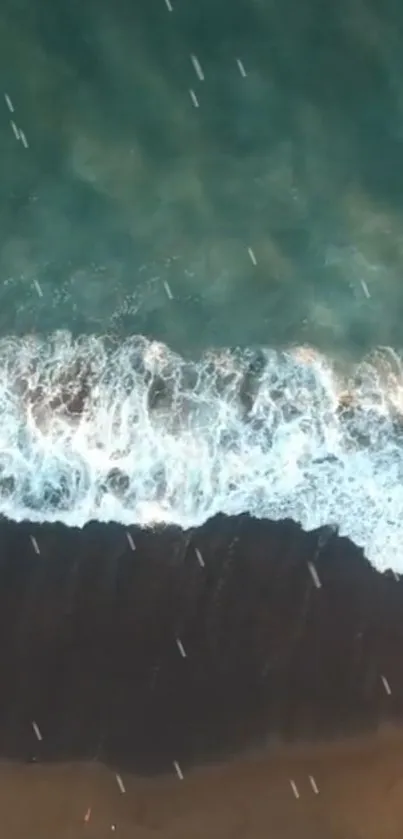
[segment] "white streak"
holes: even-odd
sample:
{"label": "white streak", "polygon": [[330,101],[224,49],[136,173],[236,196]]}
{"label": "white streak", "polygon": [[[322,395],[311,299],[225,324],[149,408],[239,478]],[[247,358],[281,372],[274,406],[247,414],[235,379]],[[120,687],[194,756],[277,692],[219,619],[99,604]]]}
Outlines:
{"label": "white streak", "polygon": [[30,537],[31,541],[32,544],[36,553],[37,554],[39,555],[40,554],[40,550],[36,539],[35,537],[31,535]]}
{"label": "white streak", "polygon": [[173,10],[173,8],[171,4],[170,0],[165,0],[165,3],[167,8],[169,12],[172,12]]}
{"label": "white streak", "polygon": [[170,300],[173,300],[173,294],[169,285],[167,281],[165,280],[164,279],[163,283],[165,291],[167,295]]}
{"label": "white streak", "polygon": [[120,774],[116,774],[116,780],[121,793],[123,794],[127,791],[126,790],[121,777]]}
{"label": "white streak", "polygon": [[192,100],[193,104],[195,108],[199,108],[199,103],[196,95],[193,89],[189,89],[189,93]]}
{"label": "white streak", "polygon": [[178,762],[174,760],[173,765],[174,767],[179,779],[182,780],[183,780],[184,777]]}
{"label": "white streak", "polygon": [[387,679],[383,674],[381,677],[381,679],[386,693],[390,696],[392,692],[390,686],[390,685]]}
{"label": "white streak", "polygon": [[180,639],[176,639],[176,642],[181,655],[184,658],[188,657],[187,656],[186,652]]}
{"label": "white streak", "polygon": [[34,285],[39,297],[43,297],[43,293],[39,283],[35,278],[33,281],[33,283]]}
{"label": "white streak", "polygon": [[128,542],[133,552],[136,548],[136,547],[132,537],[129,531],[127,531],[126,534]]}
{"label": "white streak", "polygon": [[199,563],[201,567],[205,567],[205,563],[201,553],[199,549],[197,548],[195,548],[195,552]]}
{"label": "white streak", "polygon": [[321,587],[321,582],[318,575],[317,571],[313,563],[309,562],[308,563],[308,567],[313,581],[316,588],[320,589]]}
{"label": "white streak", "polygon": [[257,264],[257,260],[254,251],[249,247],[248,249],[248,253],[252,263],[255,267]]}
{"label": "white streak", "polygon": [[4,96],[7,107],[12,114],[14,111],[14,107],[12,102],[11,99],[7,93],[5,93]]}
{"label": "white streak", "polygon": [[35,721],[32,722],[32,727],[36,737],[39,740],[37,741],[42,741],[43,738],[41,733],[39,727]]}
{"label": "white streak", "polygon": [[362,287],[362,288],[367,299],[370,299],[371,296],[366,283],[362,278],[360,282]]}
{"label": "white streak", "polygon": [[298,789],[294,780],[290,779],[290,784],[294,795],[297,800],[298,798],[299,800],[300,796]]}
{"label": "white streak", "polygon": [[25,148],[28,149],[28,142],[25,134],[22,129],[19,129],[21,140]]}
{"label": "white streak", "polygon": [[194,68],[197,75],[200,81],[204,81],[204,74],[202,68],[198,59],[196,55],[192,54],[190,57]]}
{"label": "white streak", "polygon": [[10,122],[14,135],[18,142],[21,139],[19,130],[18,129],[14,121],[11,120]]}
{"label": "white streak", "polygon": [[241,59],[239,58],[236,59],[237,63],[240,73],[242,77],[246,77],[247,75],[244,65]]}
{"label": "white streak", "polygon": [[319,790],[314,777],[315,776],[309,775],[309,780],[313,791],[316,795],[319,794]]}

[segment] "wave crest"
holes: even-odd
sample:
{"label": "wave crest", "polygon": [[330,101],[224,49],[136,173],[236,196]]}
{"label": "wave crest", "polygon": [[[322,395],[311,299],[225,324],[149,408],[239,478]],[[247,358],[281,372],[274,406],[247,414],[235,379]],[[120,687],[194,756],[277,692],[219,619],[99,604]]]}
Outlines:
{"label": "wave crest", "polygon": [[48,338],[0,339],[0,513],[15,520],[58,520],[77,527],[92,519],[151,525],[157,522],[175,523],[185,527],[196,526],[220,511],[232,515],[247,511],[258,517],[293,518],[309,529],[332,523],[361,546],[378,566],[403,567],[399,552],[403,537],[403,383],[401,356],[390,348],[379,348],[355,367],[339,366],[305,346],[282,352],[266,348],[208,352],[196,362],[182,358],[163,345],[138,335],[122,343],[95,336],[74,340],[68,332],[59,332]]}

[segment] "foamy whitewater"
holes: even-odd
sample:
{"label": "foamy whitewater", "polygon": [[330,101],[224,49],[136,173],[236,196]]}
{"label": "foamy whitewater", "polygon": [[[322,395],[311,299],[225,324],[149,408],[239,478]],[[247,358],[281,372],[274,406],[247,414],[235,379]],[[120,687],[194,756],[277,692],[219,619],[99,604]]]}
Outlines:
{"label": "foamy whitewater", "polygon": [[218,512],[237,514],[243,512],[274,519],[292,517],[308,529],[331,523],[360,545],[376,566],[403,569],[403,374],[401,357],[389,348],[381,348],[353,369],[340,368],[308,347],[279,352],[268,349],[208,352],[197,361],[186,361],[161,344],[137,336],[119,345],[106,338],[87,337],[74,341],[69,333],[56,333],[49,338],[6,339],[0,340],[0,513],[15,520],[58,521],[79,526],[92,519],[150,526],[157,522],[174,523],[184,527],[197,526]]}

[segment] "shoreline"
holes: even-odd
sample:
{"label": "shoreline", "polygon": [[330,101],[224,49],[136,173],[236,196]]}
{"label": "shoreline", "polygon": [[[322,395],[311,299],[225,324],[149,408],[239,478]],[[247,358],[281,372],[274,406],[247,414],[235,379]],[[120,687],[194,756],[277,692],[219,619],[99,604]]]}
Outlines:
{"label": "shoreline", "polygon": [[376,570],[356,546],[327,527],[308,534],[292,521],[273,522],[243,517],[218,516],[192,532],[161,526],[152,531],[92,522],[81,530],[50,524],[0,522],[0,806],[5,834],[11,839],[90,839],[101,839],[113,833],[128,839],[206,839],[243,839],[400,839],[403,820],[403,580],[392,572]]}
{"label": "shoreline", "polygon": [[392,728],[388,731],[334,744],[300,744],[238,757],[230,761],[191,769],[180,781],[173,770],[169,775],[145,779],[127,772],[119,775],[124,793],[119,787],[114,770],[98,763],[23,766],[0,762],[0,802],[3,826],[8,836],[20,839],[28,835],[43,839],[47,837],[100,839],[115,834],[121,837],[183,839],[187,836],[223,839],[234,837],[289,839],[362,839],[399,839],[403,815],[403,730]]}

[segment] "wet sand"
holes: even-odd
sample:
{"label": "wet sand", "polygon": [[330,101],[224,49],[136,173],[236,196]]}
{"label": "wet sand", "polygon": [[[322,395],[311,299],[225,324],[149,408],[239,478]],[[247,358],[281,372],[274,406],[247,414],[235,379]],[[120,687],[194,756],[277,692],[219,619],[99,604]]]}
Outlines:
{"label": "wet sand", "polygon": [[121,779],[125,792],[121,792],[113,770],[97,764],[63,764],[55,767],[4,765],[0,766],[0,805],[4,835],[11,839],[39,838],[80,839],[100,839],[113,835],[126,838],[206,839],[242,839],[372,839],[400,839],[403,821],[403,732],[391,730],[374,736],[337,744],[275,748],[271,753],[235,759],[231,762],[190,770],[181,781],[175,772],[156,778],[141,778],[130,773],[122,773]]}
{"label": "wet sand", "polygon": [[403,581],[392,572],[376,572],[357,547],[327,527],[307,534],[291,521],[277,522],[219,516],[197,529],[159,528],[154,531],[93,523],[80,530],[59,525],[0,522],[0,809],[5,836],[10,837],[103,837],[115,832],[130,837],[283,837],[287,839],[357,839],[401,837],[403,765]]}

